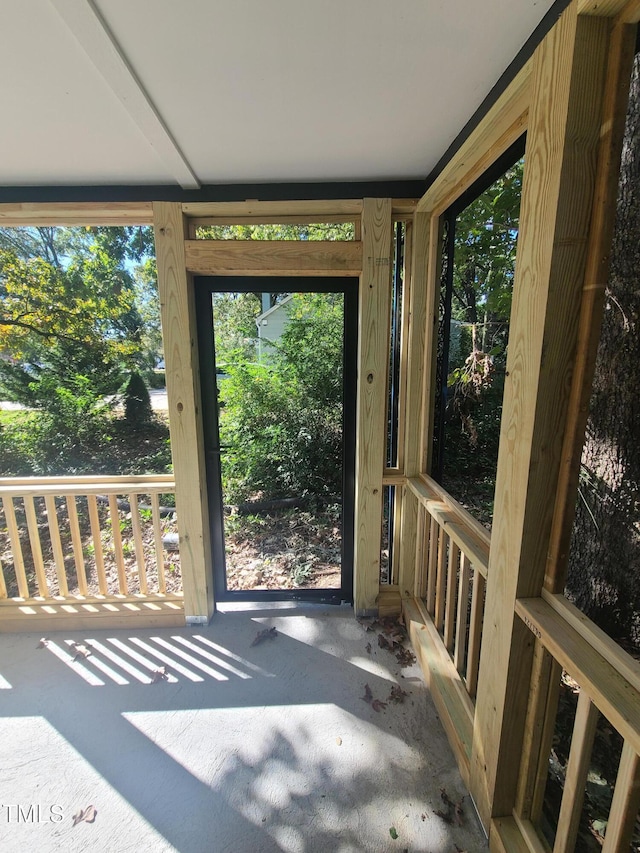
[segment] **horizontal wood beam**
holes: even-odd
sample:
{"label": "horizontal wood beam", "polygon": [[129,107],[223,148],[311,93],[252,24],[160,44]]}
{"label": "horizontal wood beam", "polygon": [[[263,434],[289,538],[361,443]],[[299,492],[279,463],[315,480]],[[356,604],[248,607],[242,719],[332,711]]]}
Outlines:
{"label": "horizontal wood beam", "polygon": [[594,703],[625,740],[629,741],[636,753],[640,755],[640,692],[609,661],[542,598],[519,599],[516,605],[516,612],[528,629],[589,696]]}
{"label": "horizontal wood beam", "polygon": [[362,268],[362,243],[355,241],[231,241],[189,240],[185,242],[186,268],[191,273],[204,275],[329,276],[359,275]]}
{"label": "horizontal wood beam", "polygon": [[339,215],[358,216],[362,213],[363,204],[362,200],[338,200],[311,200],[269,201],[249,200],[242,202],[187,202],[182,204],[182,213],[189,217],[223,217],[228,218],[250,216],[324,216]]}
{"label": "horizontal wood beam", "polygon": [[148,225],[153,223],[152,202],[114,202],[110,203],[79,202],[75,203],[0,203],[0,227],[49,226],[71,226],[84,225],[99,226]]}
{"label": "horizontal wood beam", "polygon": [[578,14],[591,16],[612,18],[620,16],[625,18],[624,23],[635,23],[629,17],[633,17],[633,13],[639,11],[637,0],[578,0]]}
{"label": "horizontal wood beam", "polygon": [[532,60],[526,63],[507,88],[454,155],[417,204],[416,211],[440,214],[481,176],[492,163],[503,153],[526,131],[530,98]]}

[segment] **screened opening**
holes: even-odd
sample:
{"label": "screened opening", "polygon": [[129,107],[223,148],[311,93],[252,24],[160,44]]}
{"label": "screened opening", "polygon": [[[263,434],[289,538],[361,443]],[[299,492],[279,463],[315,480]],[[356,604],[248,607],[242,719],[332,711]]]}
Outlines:
{"label": "screened opening", "polygon": [[251,222],[240,224],[217,224],[213,221],[194,220],[195,239],[224,240],[290,241],[350,241],[356,239],[356,227],[353,219],[349,220],[340,217],[330,222],[282,222],[278,223],[268,222],[259,223]]}
{"label": "screened opening", "polygon": [[453,496],[487,527],[491,527],[505,374],[523,172],[523,141],[519,141],[476,186],[472,188],[444,215],[442,269],[440,293],[436,372],[436,391],[431,473]]}

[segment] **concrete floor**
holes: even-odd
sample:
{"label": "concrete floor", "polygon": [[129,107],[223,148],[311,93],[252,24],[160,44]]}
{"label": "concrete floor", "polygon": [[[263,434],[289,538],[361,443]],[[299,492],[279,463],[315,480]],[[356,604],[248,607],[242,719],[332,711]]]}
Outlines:
{"label": "concrete floor", "polygon": [[[474,853],[488,849],[418,667],[401,670],[391,652],[378,648],[375,633],[366,633],[347,608],[265,606],[261,609],[218,613],[208,628],[52,634],[42,650],[35,635],[0,635],[0,851],[17,851],[179,851],[183,853],[218,852],[427,851],[431,853]],[[434,811],[442,808],[441,787],[456,802],[464,796],[462,825],[445,823]],[[390,703],[378,712],[362,698],[367,683],[375,698],[386,700],[394,684],[410,693],[402,705]],[[76,640],[94,649],[90,657],[73,663],[69,642]],[[278,638],[251,646],[257,631],[276,625]],[[94,821],[73,824],[72,816],[91,805],[98,811]],[[154,668],[167,664],[168,679],[150,683]]]}

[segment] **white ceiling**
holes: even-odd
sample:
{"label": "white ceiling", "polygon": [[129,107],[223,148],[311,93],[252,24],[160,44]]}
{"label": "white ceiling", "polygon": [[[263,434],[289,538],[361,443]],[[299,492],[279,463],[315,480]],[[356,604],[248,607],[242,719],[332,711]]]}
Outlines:
{"label": "white ceiling", "polygon": [[1,0],[0,53],[0,185],[178,184],[189,189],[199,184],[425,178],[497,81],[551,5],[553,0],[95,0]]}

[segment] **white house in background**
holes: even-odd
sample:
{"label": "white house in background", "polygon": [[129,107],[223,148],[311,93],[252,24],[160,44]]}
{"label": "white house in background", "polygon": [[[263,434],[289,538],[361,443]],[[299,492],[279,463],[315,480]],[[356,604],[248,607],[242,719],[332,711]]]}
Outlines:
{"label": "white house in background", "polygon": [[260,314],[255,320],[258,333],[258,361],[268,360],[270,345],[278,342],[288,321],[292,304],[293,295],[289,295],[272,307]]}

